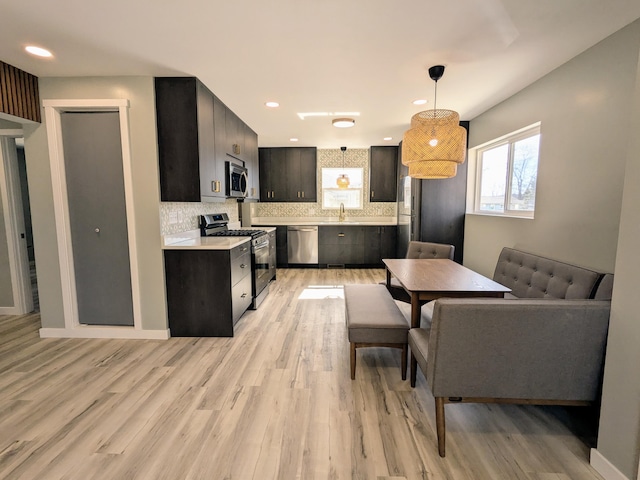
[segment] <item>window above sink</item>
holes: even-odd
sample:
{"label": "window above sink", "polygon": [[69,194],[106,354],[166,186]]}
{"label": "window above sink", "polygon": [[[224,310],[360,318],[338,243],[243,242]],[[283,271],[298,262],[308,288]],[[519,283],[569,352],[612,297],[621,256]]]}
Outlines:
{"label": "window above sink", "polygon": [[[364,179],[363,168],[326,168],[322,167],[321,172],[322,208],[328,210],[339,209],[342,203],[345,209],[363,209],[363,189]],[[342,181],[342,187],[339,186],[339,180],[342,176],[346,176],[348,181]]]}

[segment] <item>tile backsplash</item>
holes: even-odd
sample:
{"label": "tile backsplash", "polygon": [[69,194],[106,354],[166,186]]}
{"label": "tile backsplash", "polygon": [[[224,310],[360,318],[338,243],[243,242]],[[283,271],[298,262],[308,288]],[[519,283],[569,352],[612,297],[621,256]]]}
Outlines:
{"label": "tile backsplash", "polygon": [[199,216],[204,214],[219,213],[227,213],[229,217],[230,222],[239,222],[238,204],[236,199],[228,199],[224,202],[207,203],[163,202],[160,203],[160,218],[161,234],[164,235],[182,232],[199,228]]}
{"label": "tile backsplash", "polygon": [[[236,199],[229,199],[222,203],[198,203],[160,202],[160,222],[162,235],[177,233],[198,228],[199,215],[211,213],[227,213],[231,222],[239,221],[238,203]],[[396,202],[369,202],[369,149],[354,149],[346,149],[344,156],[344,167],[363,168],[364,183],[363,187],[364,195],[363,209],[353,210],[347,210],[347,215],[361,217],[388,217],[396,215],[397,206]],[[322,209],[321,197],[322,185],[321,174],[317,175],[317,183],[318,201],[314,203],[278,203],[272,202],[256,203],[254,216],[261,217],[337,217],[338,213],[335,209],[329,210]],[[324,167],[343,167],[343,152],[339,149],[317,149],[317,163],[318,173]]]}

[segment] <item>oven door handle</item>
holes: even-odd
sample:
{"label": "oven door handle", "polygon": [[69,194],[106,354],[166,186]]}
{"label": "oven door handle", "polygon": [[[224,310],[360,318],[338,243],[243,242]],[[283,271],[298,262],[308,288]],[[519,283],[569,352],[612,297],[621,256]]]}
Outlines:
{"label": "oven door handle", "polygon": [[267,238],[265,241],[258,243],[257,242],[254,246],[254,250],[260,250],[265,248],[269,248],[269,241]]}

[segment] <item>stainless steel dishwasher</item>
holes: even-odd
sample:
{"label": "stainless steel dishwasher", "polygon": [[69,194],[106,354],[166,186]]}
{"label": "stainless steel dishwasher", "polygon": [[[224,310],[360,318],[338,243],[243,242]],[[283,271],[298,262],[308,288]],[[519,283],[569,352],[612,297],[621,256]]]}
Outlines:
{"label": "stainless steel dishwasher", "polygon": [[288,257],[288,264],[318,264],[318,226],[287,226]]}

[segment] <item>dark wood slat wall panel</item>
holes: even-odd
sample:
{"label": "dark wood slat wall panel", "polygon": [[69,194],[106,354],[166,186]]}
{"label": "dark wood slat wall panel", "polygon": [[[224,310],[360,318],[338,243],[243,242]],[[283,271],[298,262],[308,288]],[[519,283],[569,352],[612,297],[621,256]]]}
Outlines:
{"label": "dark wood slat wall panel", "polygon": [[41,122],[41,117],[39,105],[39,94],[37,77],[30,74],[10,65],[0,61],[0,112],[22,118],[37,122]]}

